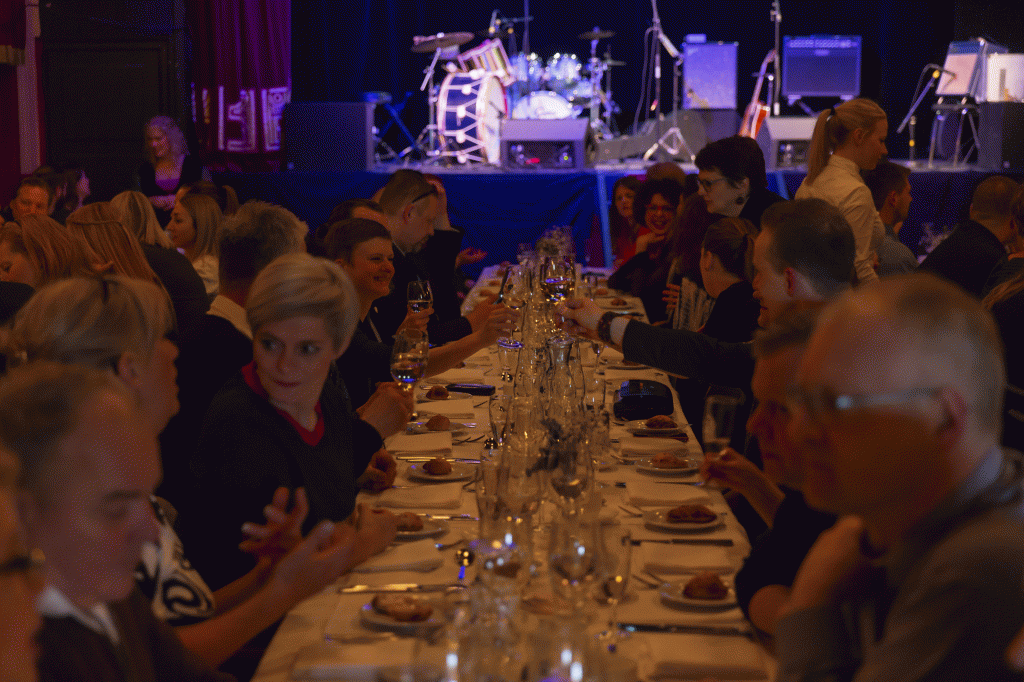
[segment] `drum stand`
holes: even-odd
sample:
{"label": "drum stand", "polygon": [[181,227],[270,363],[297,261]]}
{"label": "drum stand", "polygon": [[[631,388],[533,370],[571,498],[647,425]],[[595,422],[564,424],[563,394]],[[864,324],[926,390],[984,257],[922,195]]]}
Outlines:
{"label": "drum stand", "polygon": [[413,147],[421,152],[427,160],[441,158],[443,151],[443,144],[437,123],[437,111],[438,89],[434,82],[435,70],[441,54],[441,49],[437,48],[430,64],[424,71],[425,77],[419,91],[427,91],[429,116],[428,124],[417,137]]}

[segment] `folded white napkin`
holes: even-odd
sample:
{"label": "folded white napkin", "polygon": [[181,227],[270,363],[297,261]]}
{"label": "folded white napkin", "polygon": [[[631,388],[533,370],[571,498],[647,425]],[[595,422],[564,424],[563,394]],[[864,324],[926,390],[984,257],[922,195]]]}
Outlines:
{"label": "folded white napkin", "polygon": [[420,434],[411,434],[399,433],[388,438],[385,444],[388,450],[392,452],[450,453],[452,448],[452,438],[450,430],[441,432],[431,432]]}
{"label": "folded white napkin", "polygon": [[740,626],[744,624],[744,616],[739,607],[723,610],[693,608],[689,609],[674,608],[665,604],[661,599],[657,590],[645,590],[637,592],[637,598],[631,601],[620,603],[617,616],[620,622],[626,623],[650,625],[707,626],[723,625],[728,626]]}
{"label": "folded white napkin", "polygon": [[370,558],[352,569],[355,573],[367,573],[404,570],[429,571],[442,566],[442,557],[433,539],[424,539],[412,542],[392,544],[381,553]]}
{"label": "folded white napkin", "polygon": [[626,492],[631,504],[639,506],[677,506],[683,504],[708,504],[712,499],[701,487],[683,484],[669,483],[661,483],[654,480],[649,481],[639,480],[626,480]]}
{"label": "folded white napkin", "polygon": [[708,676],[723,680],[767,679],[765,655],[762,649],[752,641],[739,637],[712,637],[684,634],[647,634],[653,664],[650,676],[654,678],[687,679],[697,679]]}
{"label": "folded white napkin", "polygon": [[371,682],[377,679],[379,668],[412,661],[415,641],[412,637],[389,640],[384,646],[380,642],[364,644],[321,642],[306,646],[299,651],[292,674],[292,679],[335,680],[352,680],[358,682]]}
{"label": "folded white napkin", "polygon": [[623,457],[648,457],[663,452],[669,452],[680,455],[686,455],[689,449],[688,444],[674,439],[651,437],[622,436],[620,439],[621,453]]}
{"label": "folded white napkin", "polygon": [[447,384],[452,383],[486,383],[486,380],[483,368],[473,368],[467,367],[451,369],[427,379],[427,383]]}
{"label": "folded white napkin", "polygon": [[698,573],[704,571],[731,572],[733,568],[725,548],[717,546],[689,545],[675,545],[660,543],[642,543],[639,547],[639,563],[644,569],[659,575],[664,574]]}
{"label": "folded white napkin", "polygon": [[606,368],[604,372],[604,378],[617,388],[623,381],[635,379],[649,378],[642,373],[652,371],[647,367],[638,367],[630,369]]}
{"label": "folded white napkin", "polygon": [[[430,401],[432,400],[421,401],[417,403],[417,411],[421,414],[442,414],[452,417],[459,415],[468,414],[471,419],[474,412],[474,400],[467,398],[463,399]],[[485,399],[480,397],[476,402],[480,402]]]}
{"label": "folded white napkin", "polygon": [[457,509],[460,505],[463,491],[461,482],[433,484],[403,489],[390,488],[382,492],[375,498],[368,500],[380,506],[396,508],[427,509]]}

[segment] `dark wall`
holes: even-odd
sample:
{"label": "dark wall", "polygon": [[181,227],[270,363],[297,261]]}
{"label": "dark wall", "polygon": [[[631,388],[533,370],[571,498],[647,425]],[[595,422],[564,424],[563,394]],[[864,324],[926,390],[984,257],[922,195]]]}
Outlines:
{"label": "dark wall", "polygon": [[[328,0],[293,0],[293,98],[311,100],[357,100],[361,91],[382,90],[400,94],[418,88],[430,57],[410,53],[413,35],[486,29],[493,8],[510,17],[523,15],[522,1],[495,0],[491,3],[424,0],[366,0],[338,3]],[[863,36],[862,94],[878,100],[889,114],[892,132],[889,141],[893,156],[906,157],[908,135],[896,136],[895,129],[908,110],[920,71],[927,62],[942,61],[949,41],[983,34],[1018,51],[1024,51],[1024,20],[1017,1],[960,0],[952,9],[939,9],[936,2],[920,0],[831,3],[782,0],[782,35],[855,34]],[[624,111],[620,123],[630,122],[640,97],[643,35],[651,20],[651,5],[647,1],[626,5],[573,0],[531,0],[531,48],[545,58],[556,52],[574,52],[583,57],[590,47],[575,36],[597,25],[618,32],[610,43],[613,57],[628,62],[613,72],[614,97]],[[692,0],[685,3],[660,1],[659,9],[666,34],[678,44],[689,33],[706,33],[709,40],[739,41],[738,108],[742,111],[752,95],[755,73],[774,40],[768,0]],[[427,123],[425,97],[417,91],[404,118],[415,133]],[[918,147],[925,148],[931,116],[926,100],[917,131]],[[813,109],[834,105],[833,101],[808,101]],[[672,83],[666,74],[663,87],[666,92]]]}

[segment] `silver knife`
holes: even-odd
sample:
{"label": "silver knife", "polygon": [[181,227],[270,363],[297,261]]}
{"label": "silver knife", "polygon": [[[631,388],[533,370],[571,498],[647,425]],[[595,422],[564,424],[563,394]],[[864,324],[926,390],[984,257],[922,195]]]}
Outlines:
{"label": "silver knife", "polygon": [[635,539],[631,542],[634,546],[643,543],[656,543],[686,545],[705,545],[729,547],[734,546],[734,541],[729,538],[691,538],[686,538],[643,539]]}
{"label": "silver knife", "polygon": [[425,514],[424,516],[429,519],[436,520],[451,520],[464,519],[468,520],[479,521],[479,517],[469,514],[457,514],[443,515]]}
{"label": "silver knife", "polygon": [[743,626],[684,625],[660,625],[640,623],[627,623],[619,622],[618,627],[637,632],[662,633],[676,633],[737,636],[752,637],[752,633],[749,627]]}
{"label": "silver knife", "polygon": [[446,591],[450,589],[456,589],[465,586],[454,583],[427,584],[407,583],[395,583],[381,586],[359,585],[355,585],[339,588],[338,592],[343,594],[364,593],[381,593],[404,592],[435,592]]}

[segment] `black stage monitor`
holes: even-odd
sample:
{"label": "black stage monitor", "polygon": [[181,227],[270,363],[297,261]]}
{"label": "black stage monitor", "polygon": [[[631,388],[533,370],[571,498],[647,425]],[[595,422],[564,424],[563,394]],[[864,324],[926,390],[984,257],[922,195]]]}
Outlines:
{"label": "black stage monitor", "polygon": [[847,100],[857,97],[860,92],[861,36],[839,36],[819,35],[802,37],[785,36],[783,40],[782,93],[791,103],[802,97],[823,97]]}

